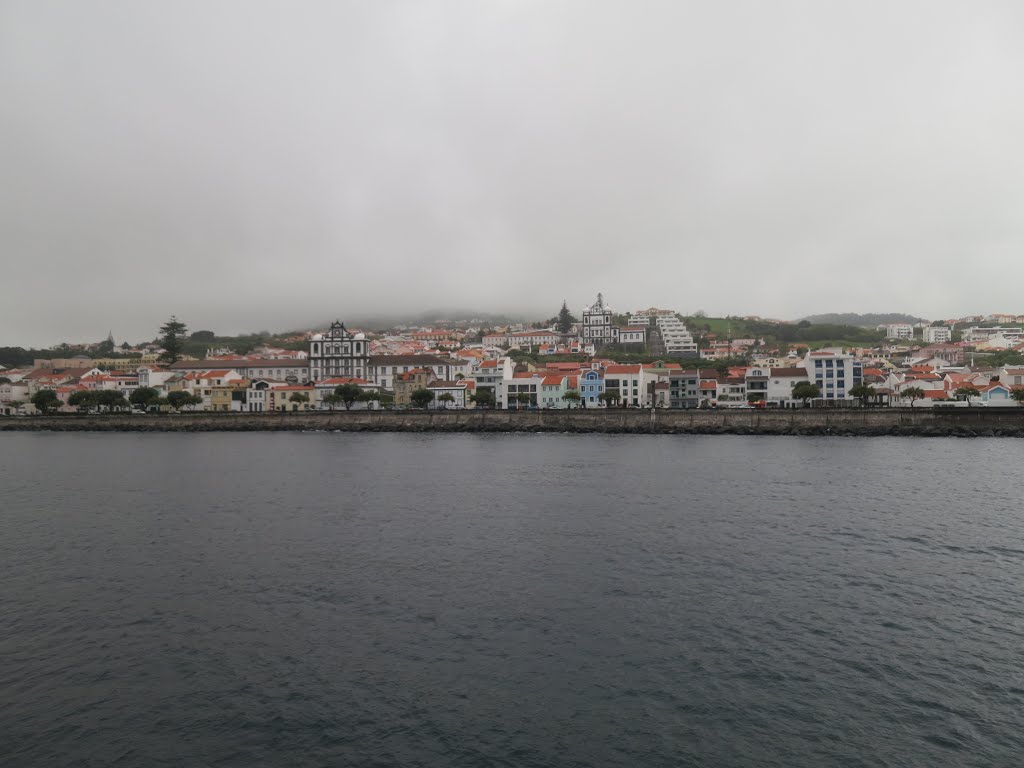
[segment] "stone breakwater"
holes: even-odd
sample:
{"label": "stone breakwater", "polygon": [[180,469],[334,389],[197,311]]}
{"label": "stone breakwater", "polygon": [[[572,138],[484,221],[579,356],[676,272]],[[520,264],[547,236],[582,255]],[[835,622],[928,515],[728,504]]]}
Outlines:
{"label": "stone breakwater", "polygon": [[277,431],[446,432],[554,432],[654,434],[834,435],[977,436],[1001,436],[1024,437],[1024,408],[890,409],[848,409],[740,410],[643,410],[635,409],[532,411],[380,411],[250,414],[189,413],[152,415],[122,414],[91,416],[68,415],[25,417],[0,417],[0,431],[130,431],[134,432]]}

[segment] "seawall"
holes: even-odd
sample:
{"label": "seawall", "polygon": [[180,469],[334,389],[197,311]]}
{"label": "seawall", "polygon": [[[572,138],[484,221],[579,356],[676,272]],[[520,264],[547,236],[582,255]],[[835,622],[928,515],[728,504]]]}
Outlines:
{"label": "seawall", "polygon": [[0,431],[132,431],[136,432],[273,431],[440,432],[551,432],[673,434],[870,435],[959,436],[1005,436],[1024,437],[1024,408],[975,408],[933,409],[891,408],[852,409],[734,410],[641,410],[637,409],[517,411],[456,410],[448,411],[372,411],[254,414],[189,413],[152,415],[126,414],[102,415],[60,415],[25,417],[0,417]]}

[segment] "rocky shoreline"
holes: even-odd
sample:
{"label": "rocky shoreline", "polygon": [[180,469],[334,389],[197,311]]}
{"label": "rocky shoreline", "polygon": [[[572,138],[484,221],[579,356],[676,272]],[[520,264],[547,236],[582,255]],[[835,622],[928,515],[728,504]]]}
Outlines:
{"label": "rocky shoreline", "polygon": [[541,433],[800,435],[821,436],[1024,437],[1024,409],[893,409],[838,409],[774,411],[667,411],[635,410],[568,411],[478,411],[396,412],[380,411],[253,414],[226,414],[194,413],[151,415],[126,414],[78,416],[71,415],[0,418],[0,431],[93,432],[230,432],[291,431]]}

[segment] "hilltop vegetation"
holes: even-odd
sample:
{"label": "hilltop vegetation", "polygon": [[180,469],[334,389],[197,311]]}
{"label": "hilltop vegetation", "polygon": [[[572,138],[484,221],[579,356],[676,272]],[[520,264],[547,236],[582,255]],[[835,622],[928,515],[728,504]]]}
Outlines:
{"label": "hilltop vegetation", "polygon": [[874,328],[879,325],[905,323],[914,324],[922,320],[906,313],[827,313],[808,316],[801,319],[815,325],[838,325]]}
{"label": "hilltop vegetation", "polygon": [[785,323],[749,320],[736,317],[719,318],[697,317],[688,317],[683,319],[691,332],[696,336],[712,333],[720,340],[747,338],[765,339],[766,344],[777,343],[781,344],[804,343],[814,346],[833,345],[869,345],[884,341],[884,333],[857,325],[818,323],[802,320],[797,323]]}

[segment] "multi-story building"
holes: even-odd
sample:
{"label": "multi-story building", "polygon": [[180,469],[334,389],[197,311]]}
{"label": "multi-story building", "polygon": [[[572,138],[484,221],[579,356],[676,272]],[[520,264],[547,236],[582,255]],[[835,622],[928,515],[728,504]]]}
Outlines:
{"label": "multi-story building", "polygon": [[463,366],[463,361],[432,355],[404,354],[406,355],[372,355],[368,361],[366,378],[379,387],[386,389],[392,389],[397,376],[415,369],[429,369],[433,374],[432,378],[445,381],[455,379]]}
{"label": "multi-story building", "polygon": [[634,311],[629,317],[629,325],[649,325],[651,320],[655,320],[662,317],[675,317],[676,314],[674,310],[660,309],[653,307],[646,309]]}
{"label": "multi-story building", "polygon": [[640,364],[633,365],[608,365],[604,371],[604,392],[614,392],[619,395],[618,405],[626,406],[630,405],[635,406],[643,404],[645,396],[645,389],[643,379],[643,369]]}
{"label": "multi-story building", "polygon": [[1024,336],[1024,328],[1018,327],[978,327],[974,326],[966,329],[962,332],[963,341],[973,343],[983,342],[998,337],[1019,342]]}
{"label": "multi-story building", "polygon": [[807,373],[807,379],[818,385],[821,392],[821,398],[826,400],[851,399],[848,393],[854,387],[863,383],[863,370],[862,363],[849,354],[827,351],[808,352],[802,364]]}
{"label": "multi-story building", "polygon": [[965,359],[963,347],[955,344],[934,344],[922,348],[918,354],[922,357],[930,359],[936,359],[944,361],[946,365],[962,365]]}
{"label": "multi-story building", "polygon": [[594,370],[586,370],[578,378],[578,388],[580,396],[580,404],[584,407],[600,407],[603,403],[601,396],[605,389],[605,383],[601,372]]}
{"label": "multi-story building", "polygon": [[340,321],[335,321],[325,333],[313,335],[310,341],[310,350],[308,358],[309,379],[316,381],[337,376],[362,378],[366,377],[369,360],[369,343],[362,333],[351,334]]}
{"label": "multi-story building", "polygon": [[297,384],[310,382],[310,368],[307,360],[281,359],[259,359],[241,358],[228,360],[183,360],[169,366],[168,370],[178,373],[201,372],[215,368],[232,370],[243,378],[252,379],[261,378]]}
{"label": "multi-story building", "polygon": [[698,346],[682,321],[674,315],[659,315],[656,320],[657,330],[660,335],[665,354],[671,356],[698,357]]}
{"label": "multi-story building", "polygon": [[911,324],[898,324],[888,324],[883,327],[887,339],[910,339],[914,338],[914,326]]}
{"label": "multi-story building", "polygon": [[511,379],[513,375],[513,363],[511,358],[503,357],[498,359],[481,361],[473,370],[471,376],[475,382],[475,392],[479,394],[487,390],[494,398],[496,408],[503,408],[503,396],[504,390],[501,383],[506,379]]}
{"label": "multi-story building", "polygon": [[945,326],[929,326],[922,329],[923,341],[927,344],[939,344],[951,341],[952,335],[952,330]]}
{"label": "multi-story building", "polygon": [[407,406],[411,404],[411,395],[415,390],[427,388],[428,384],[435,379],[432,370],[425,368],[416,368],[409,371],[395,375],[392,384],[394,395],[394,405],[399,406]]}

